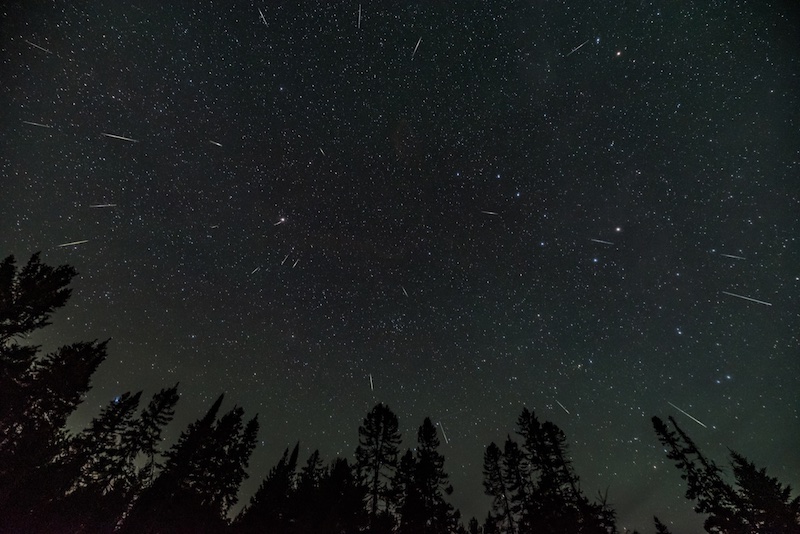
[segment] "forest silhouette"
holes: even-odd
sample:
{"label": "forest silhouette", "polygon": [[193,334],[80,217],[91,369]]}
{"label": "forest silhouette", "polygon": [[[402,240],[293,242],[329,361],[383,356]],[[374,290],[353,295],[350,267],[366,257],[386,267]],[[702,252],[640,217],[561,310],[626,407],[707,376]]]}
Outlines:
{"label": "forest silhouette", "polygon": [[[353,460],[338,457],[327,463],[316,450],[302,463],[298,445],[286,449],[239,514],[231,514],[258,438],[258,417],[247,419],[241,406],[221,413],[221,394],[201,418],[189,425],[169,449],[160,450],[164,429],[172,421],[179,398],[177,384],[163,388],[147,400],[140,392],[123,394],[113,399],[81,432],[68,432],[66,422],[90,390],[90,378],[107,356],[107,341],[74,342],[47,354],[24,340],[49,324],[52,314],[69,300],[75,269],[67,265],[48,267],[37,253],[20,269],[11,255],[0,263],[0,532],[59,533],[201,533],[336,534],[355,533],[440,534],[617,533],[615,512],[602,495],[593,500],[584,495],[570,460],[567,439],[562,429],[524,407],[516,422],[516,438],[508,436],[502,447],[492,442],[483,450],[483,490],[491,499],[491,509],[482,521],[473,518],[465,523],[447,499],[452,492],[435,425],[426,417],[418,429],[416,447],[402,451],[398,417],[385,404],[377,404],[363,419]],[[711,533],[800,533],[800,496],[735,451],[730,452],[733,481],[727,480],[720,466],[702,454],[688,434],[672,419],[653,418],[654,433],[678,468],[696,512],[705,516],[704,528]],[[655,533],[670,532],[658,518],[654,518]]]}

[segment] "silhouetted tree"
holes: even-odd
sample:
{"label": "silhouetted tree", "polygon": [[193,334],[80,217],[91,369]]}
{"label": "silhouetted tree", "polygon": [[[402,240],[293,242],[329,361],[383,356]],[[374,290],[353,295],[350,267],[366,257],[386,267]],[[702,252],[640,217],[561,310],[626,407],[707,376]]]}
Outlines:
{"label": "silhouetted tree", "polygon": [[178,441],[166,454],[167,460],[163,470],[135,502],[121,529],[126,532],[218,532],[227,526],[225,515],[230,506],[236,501],[236,492],[245,474],[246,462],[255,443],[258,422],[254,419],[243,429],[241,408],[235,407],[216,421],[216,415],[223,399],[222,394],[211,407],[204,417],[193,423],[181,435]]}
{"label": "silhouetted tree", "polygon": [[654,525],[656,529],[656,534],[671,534],[670,530],[660,521],[658,517],[654,516],[653,519],[654,521]]}
{"label": "silhouetted tree", "polygon": [[791,498],[791,487],[782,485],[776,478],[767,476],[765,469],[759,469],[740,454],[730,451],[736,488],[727,483],[722,477],[722,471],[713,461],[705,457],[690,438],[671,416],[669,420],[674,430],[670,430],[660,418],[654,416],[652,421],[660,442],[667,447],[667,457],[676,462],[676,467],[683,471],[682,477],[687,483],[686,498],[695,501],[695,510],[700,513],[710,514],[703,525],[709,533],[737,534],[742,533],[779,533],[800,532],[800,497]]}
{"label": "silhouetted tree", "polygon": [[400,532],[419,534],[442,534],[455,531],[458,527],[458,515],[450,504],[445,501],[444,496],[452,494],[453,489],[449,482],[449,478],[443,467],[445,458],[437,451],[440,444],[435,427],[429,417],[425,419],[418,432],[418,445],[416,451],[416,460],[411,481],[406,490],[400,518]]}
{"label": "silhouetted tree", "polygon": [[515,534],[515,521],[510,502],[509,495],[511,491],[510,484],[506,477],[506,473],[504,468],[503,453],[493,441],[484,452],[483,471],[484,478],[483,483],[485,493],[492,498],[491,509],[497,519],[497,526],[511,534]]}
{"label": "silhouetted tree", "polygon": [[370,529],[373,533],[388,532],[393,525],[389,515],[390,499],[390,483],[396,470],[401,438],[397,416],[385,405],[379,402],[368,414],[359,428],[359,444],[355,451],[357,467],[361,481],[367,488],[367,505],[370,517]]}
{"label": "silhouetted tree", "polygon": [[288,447],[284,452],[282,457],[269,473],[251,499],[249,505],[241,511],[235,523],[238,530],[243,533],[282,533],[290,528],[293,518],[289,513],[290,507],[290,500],[295,488],[296,469],[299,447],[299,442],[289,454]]}

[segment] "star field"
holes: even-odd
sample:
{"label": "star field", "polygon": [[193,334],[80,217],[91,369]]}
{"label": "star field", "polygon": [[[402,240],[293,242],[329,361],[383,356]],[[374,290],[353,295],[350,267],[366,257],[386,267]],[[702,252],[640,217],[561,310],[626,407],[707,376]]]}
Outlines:
{"label": "star field", "polygon": [[244,490],[252,492],[285,447],[299,439],[306,455],[318,447],[324,458],[354,454],[359,422],[376,402],[386,402],[398,416],[409,448],[425,415],[442,424],[450,441],[441,446],[462,516],[484,518],[489,506],[480,486],[483,447],[505,439],[524,405],[564,429],[585,493],[607,490],[621,527],[647,529],[654,514],[680,532],[701,527],[650,425],[651,415],[674,415],[707,454],[724,465],[728,446],[797,488],[800,460],[791,450],[800,438],[800,200],[800,25],[788,2],[719,1],[688,5],[653,2],[400,2],[131,2],[96,0],[85,6],[60,1],[19,4],[2,8],[0,244],[21,261],[39,249],[49,264],[70,263],[79,271],[71,301],[37,342],[49,347],[82,339],[112,338],[109,358],[95,375],[88,405],[74,419],[77,428],[110,399],[127,390],[154,390],[180,382],[181,397],[171,440],[220,394],[259,417],[263,427]]}

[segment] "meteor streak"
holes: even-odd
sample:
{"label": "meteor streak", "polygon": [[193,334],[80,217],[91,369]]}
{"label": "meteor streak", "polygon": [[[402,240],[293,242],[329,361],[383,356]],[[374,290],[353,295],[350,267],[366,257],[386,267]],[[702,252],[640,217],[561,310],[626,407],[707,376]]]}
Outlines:
{"label": "meteor streak", "polygon": [[587,44],[590,40],[591,39],[588,39],[573,49],[564,57],[568,57],[574,53]]}
{"label": "meteor streak", "polygon": [[222,147],[222,144],[219,143],[215,141],[211,140],[208,141],[216,146],[221,147]]}
{"label": "meteor streak", "polygon": [[741,256],[735,255],[730,254],[720,253],[720,256],[740,260],[745,260],[746,258]]}
{"label": "meteor streak", "polygon": [[128,137],[107,133],[102,133],[102,135],[111,138],[130,142],[134,143],[139,142],[136,140]]}
{"label": "meteor streak", "polygon": [[699,420],[680,408],[668,401],[668,404],[700,425],[705,428],[707,428],[707,425],[703,423]]}
{"label": "meteor streak", "polygon": [[421,37],[420,37],[412,53],[411,59],[413,59],[419,46],[421,42]]}
{"label": "meteor streak", "polygon": [[116,204],[111,203],[107,204],[94,204],[89,206],[89,208],[110,208],[115,207],[118,205]]}
{"label": "meteor streak", "polygon": [[768,306],[772,306],[772,304],[768,302],[741,295],[725,291],[722,291],[724,294],[753,302]]}
{"label": "meteor streak", "polygon": [[41,46],[31,42],[30,41],[26,39],[25,42],[31,46],[43,51],[49,54],[51,54],[53,53],[49,50]]}
{"label": "meteor streak", "polygon": [[78,240],[80,241],[76,241],[65,243],[58,245],[59,249],[60,248],[75,246],[87,243],[90,240]]}
{"label": "meteor streak", "polygon": [[369,374],[369,378],[370,386],[371,391],[374,391],[374,387],[373,378],[371,374]]}
{"label": "meteor streak", "polygon": [[590,241],[602,244],[611,245],[615,244],[614,243],[604,240],[597,239],[591,238]]}
{"label": "meteor streak", "polygon": [[441,427],[443,437],[446,443],[449,444],[449,441],[446,435],[445,430],[441,422],[438,422],[440,429]]}
{"label": "meteor streak", "polygon": [[564,407],[564,405],[557,400],[555,400],[555,401],[566,413],[571,415],[569,411]]}
{"label": "meteor streak", "polygon": [[51,127],[53,126],[40,123],[29,121],[23,120],[22,123],[30,125],[45,128],[53,128]]}

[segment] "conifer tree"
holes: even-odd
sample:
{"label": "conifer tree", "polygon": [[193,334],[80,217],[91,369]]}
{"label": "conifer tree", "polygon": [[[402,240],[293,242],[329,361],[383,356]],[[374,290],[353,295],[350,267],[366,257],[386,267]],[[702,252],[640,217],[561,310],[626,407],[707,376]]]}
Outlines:
{"label": "conifer tree", "polygon": [[516,532],[514,515],[510,501],[511,486],[506,474],[505,464],[502,451],[493,441],[486,449],[484,453],[483,470],[484,479],[483,483],[485,493],[492,498],[491,509],[497,519],[497,526],[506,532],[512,534]]}
{"label": "conifer tree", "polygon": [[121,528],[121,532],[142,533],[181,531],[195,527],[199,533],[224,528],[224,521],[206,512],[202,505],[204,495],[197,493],[192,484],[203,477],[198,471],[199,466],[208,464],[202,456],[213,433],[215,420],[224,396],[220,395],[202,418],[191,424],[181,435],[178,441],[166,454],[167,459],[163,471],[157,476],[152,485],[146,488],[134,503]]}
{"label": "conifer tree", "polygon": [[450,495],[454,491],[444,470],[444,456],[437,451],[440,444],[435,427],[429,418],[425,418],[418,432],[418,443],[415,466],[412,480],[406,492],[401,514],[400,532],[420,534],[443,534],[455,531],[458,525],[458,515],[450,504],[445,501],[445,495]]}
{"label": "conifer tree", "polygon": [[738,453],[731,451],[733,471],[736,487],[732,486],[722,478],[722,471],[712,460],[705,457],[693,441],[672,417],[668,418],[673,431],[659,417],[653,417],[652,421],[660,442],[667,447],[667,455],[683,473],[680,477],[686,481],[686,498],[695,501],[695,511],[709,515],[703,525],[708,533],[767,533],[800,532],[800,496],[791,499],[791,487],[783,485],[776,479],[767,475],[765,469],[758,469],[754,464]]}
{"label": "conifer tree", "polygon": [[296,472],[299,447],[298,442],[290,454],[288,447],[284,452],[282,458],[271,469],[267,476],[251,499],[249,505],[241,511],[235,523],[239,532],[246,533],[282,533],[290,528],[290,524],[294,518],[288,512],[290,508],[290,500],[295,489]]}
{"label": "conifer tree", "polygon": [[[390,496],[390,482],[396,470],[401,438],[397,416],[385,405],[379,402],[368,414],[359,428],[359,444],[356,450],[356,465],[362,482],[367,488],[367,505],[370,516],[370,527],[373,532],[385,531],[392,527],[388,517]],[[383,515],[382,522],[378,515]]]}

